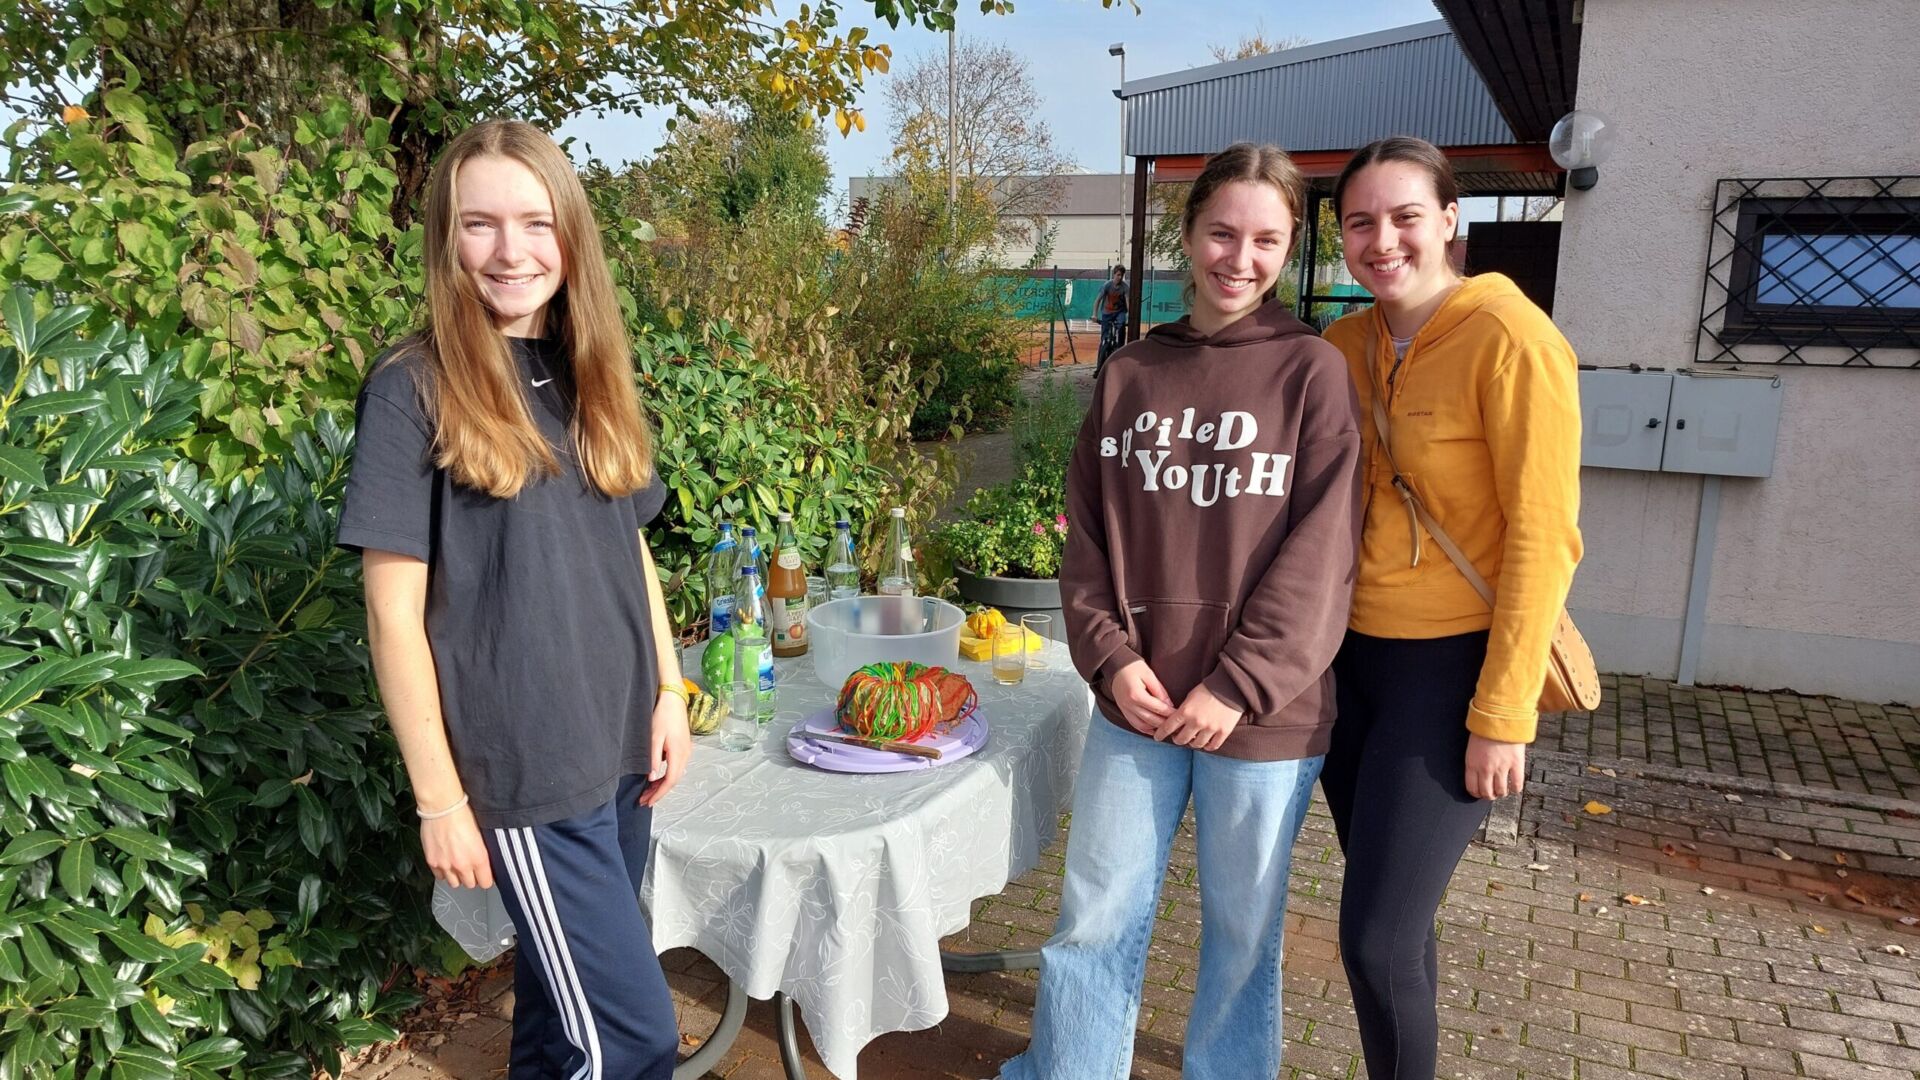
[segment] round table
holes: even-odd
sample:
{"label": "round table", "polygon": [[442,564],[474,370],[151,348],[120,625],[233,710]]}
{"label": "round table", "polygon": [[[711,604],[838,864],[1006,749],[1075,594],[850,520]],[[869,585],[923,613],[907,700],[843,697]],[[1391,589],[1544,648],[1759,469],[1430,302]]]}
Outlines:
{"label": "round table", "polygon": [[[750,750],[730,753],[701,736],[682,782],[655,808],[652,855],[641,895],[658,951],[691,946],[713,960],[733,984],[721,1027],[675,1075],[699,1076],[724,1053],[738,1029],[748,995],[781,1003],[783,1057],[790,1076],[800,1068],[791,1007],[797,1005],[821,1059],[834,1075],[854,1080],[858,1051],[879,1034],[930,1028],[948,1014],[940,940],[968,926],[974,899],[995,894],[1037,862],[1067,808],[1090,714],[1091,693],[1072,668],[1065,645],[1051,641],[1035,656],[1048,671],[1009,688],[994,683],[985,663],[960,661],[953,666],[975,685],[990,732],[985,746],[965,758],[909,772],[863,775],[827,772],[795,761],[786,751],[786,731],[796,720],[830,707],[836,694],[815,677],[810,656],[776,662],[779,715]],[[467,911],[439,911],[468,951],[479,957],[504,920],[475,913],[471,890],[444,891]],[[991,954],[982,958],[946,957],[946,968],[968,971],[1032,965],[1035,957]],[[686,670],[698,671],[697,648],[685,657]]]}

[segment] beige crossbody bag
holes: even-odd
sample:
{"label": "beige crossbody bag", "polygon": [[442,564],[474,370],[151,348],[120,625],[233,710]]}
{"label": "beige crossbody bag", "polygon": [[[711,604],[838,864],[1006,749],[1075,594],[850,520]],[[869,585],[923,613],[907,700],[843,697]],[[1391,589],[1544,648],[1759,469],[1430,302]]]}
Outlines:
{"label": "beige crossbody bag", "polygon": [[[1597,669],[1591,650],[1563,606],[1551,639],[1546,677],[1538,705],[1540,712],[1591,711],[1599,706],[1601,695]],[[1394,474],[1392,482],[1407,508],[1413,540],[1414,564],[1418,564],[1420,553],[1419,531],[1423,527],[1491,609],[1495,603],[1494,590],[1438,523],[1399,472],[1392,453],[1388,414],[1373,362],[1377,351],[1377,327],[1368,327],[1366,367],[1373,390],[1372,411],[1382,450]]]}

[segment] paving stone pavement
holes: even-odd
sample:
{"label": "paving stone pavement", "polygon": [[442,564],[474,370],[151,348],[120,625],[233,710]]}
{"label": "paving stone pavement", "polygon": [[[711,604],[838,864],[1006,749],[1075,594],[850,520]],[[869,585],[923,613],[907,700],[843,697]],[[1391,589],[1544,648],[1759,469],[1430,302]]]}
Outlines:
{"label": "paving stone pavement", "polygon": [[1536,747],[1612,761],[1624,761],[1908,800],[1920,800],[1920,722],[1912,705],[1885,705],[1775,692],[1681,686],[1668,680],[1633,676],[1603,676],[1603,707],[1592,713],[1571,713],[1544,723]]}

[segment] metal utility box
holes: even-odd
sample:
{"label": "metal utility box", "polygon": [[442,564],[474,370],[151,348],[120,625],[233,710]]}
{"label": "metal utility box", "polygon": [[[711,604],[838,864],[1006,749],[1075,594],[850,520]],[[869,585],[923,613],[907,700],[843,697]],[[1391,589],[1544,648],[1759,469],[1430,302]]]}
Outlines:
{"label": "metal utility box", "polygon": [[1779,379],[1692,374],[1680,374],[1673,377],[1662,466],[1663,471],[1746,477],[1770,477],[1781,408],[1782,387]]}
{"label": "metal utility box", "polygon": [[1649,471],[1660,471],[1662,464],[1670,397],[1675,379],[1671,374],[1620,370],[1584,370],[1579,372],[1580,405],[1582,417],[1582,466]]}

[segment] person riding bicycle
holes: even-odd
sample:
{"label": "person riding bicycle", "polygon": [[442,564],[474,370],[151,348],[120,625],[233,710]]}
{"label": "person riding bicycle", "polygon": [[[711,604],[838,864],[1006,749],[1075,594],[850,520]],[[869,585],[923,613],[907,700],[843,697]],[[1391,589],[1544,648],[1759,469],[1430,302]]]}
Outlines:
{"label": "person riding bicycle", "polygon": [[1122,266],[1114,266],[1112,276],[1096,296],[1094,310],[1101,328],[1097,365],[1103,364],[1108,355],[1123,343],[1126,319],[1129,311],[1126,269]]}

